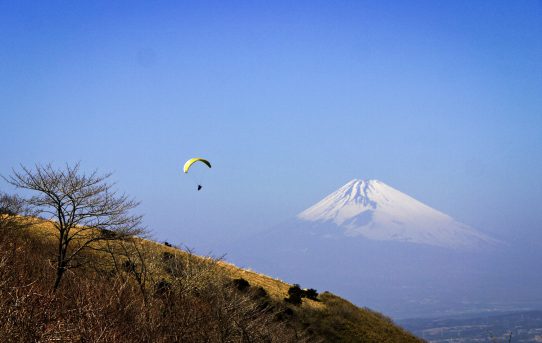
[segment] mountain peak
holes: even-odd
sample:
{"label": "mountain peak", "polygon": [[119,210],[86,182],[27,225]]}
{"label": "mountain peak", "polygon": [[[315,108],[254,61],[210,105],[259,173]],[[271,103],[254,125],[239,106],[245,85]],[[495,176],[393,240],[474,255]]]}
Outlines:
{"label": "mountain peak", "polygon": [[453,248],[472,247],[477,247],[481,245],[494,245],[496,241],[443,213],[428,206],[413,198],[378,180],[373,179],[369,180],[353,179],[319,202],[298,214],[297,218],[304,221],[334,224],[348,236],[362,236],[369,239],[378,240],[391,240],[433,245]]}
{"label": "mountain peak", "polygon": [[326,197],[321,201],[299,214],[297,218],[313,221],[324,221],[331,220],[340,225],[344,220],[370,209],[375,210],[378,206],[388,202],[392,199],[397,197],[401,198],[400,193],[384,183],[375,179],[368,180],[358,179],[353,179]]}
{"label": "mountain peak", "polygon": [[375,185],[384,183],[376,179],[352,179],[343,186],[344,187],[349,186],[347,187],[351,187],[355,185],[361,185],[359,184],[366,185]]}

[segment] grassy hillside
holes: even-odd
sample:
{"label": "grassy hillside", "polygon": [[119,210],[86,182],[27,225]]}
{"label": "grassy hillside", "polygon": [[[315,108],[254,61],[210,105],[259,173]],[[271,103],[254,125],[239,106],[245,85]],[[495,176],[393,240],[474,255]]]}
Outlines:
{"label": "grassy hillside", "polygon": [[59,289],[53,293],[54,270],[51,266],[55,250],[54,231],[50,222],[34,220],[31,227],[3,227],[0,234],[0,314],[0,334],[4,342],[64,341],[69,342],[419,342],[417,338],[394,324],[391,320],[371,310],[359,308],[328,292],[321,293],[313,300],[305,298],[297,305],[284,301],[292,285],[212,258],[195,256],[189,252],[144,239],[118,242],[101,242],[89,249],[81,259],[80,266],[67,273]]}

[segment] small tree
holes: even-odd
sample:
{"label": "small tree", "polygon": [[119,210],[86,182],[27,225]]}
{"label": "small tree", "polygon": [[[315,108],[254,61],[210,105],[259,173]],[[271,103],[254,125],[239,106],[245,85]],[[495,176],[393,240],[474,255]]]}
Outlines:
{"label": "small tree", "polygon": [[56,260],[56,276],[53,289],[57,289],[65,272],[82,264],[83,252],[89,249],[96,249],[99,241],[122,240],[133,236],[142,233],[141,224],[142,216],[129,214],[139,204],[135,201],[130,199],[124,194],[119,195],[112,189],[113,184],[107,182],[111,174],[100,175],[95,171],[89,174],[81,173],[79,163],[72,166],[68,165],[61,169],[54,169],[51,164],[44,165],[37,165],[32,169],[22,166],[20,171],[13,171],[12,175],[4,179],[9,183],[20,189],[27,189],[38,193],[25,201],[38,213],[51,220],[56,230],[57,245]]}
{"label": "small tree", "polygon": [[148,304],[148,286],[153,283],[152,273],[149,272],[152,269],[155,255],[150,247],[142,244],[140,239],[126,238],[122,240],[112,241],[107,241],[102,249],[110,255],[113,268],[123,281],[125,281],[124,274],[132,279],[136,282],[145,304]]}
{"label": "small tree", "polygon": [[3,193],[0,193],[0,233],[4,234],[8,230],[13,232],[14,231],[30,226],[32,222],[32,219],[28,217],[33,214],[28,207],[23,199],[15,195],[11,195]]}

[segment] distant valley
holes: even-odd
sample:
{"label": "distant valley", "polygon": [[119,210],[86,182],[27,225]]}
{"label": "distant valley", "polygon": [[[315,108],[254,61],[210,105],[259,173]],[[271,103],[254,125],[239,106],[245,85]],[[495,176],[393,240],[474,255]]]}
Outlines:
{"label": "distant valley", "polygon": [[493,314],[451,317],[445,318],[428,319],[424,318],[403,320],[398,323],[424,340],[435,343],[446,342],[462,343],[481,342],[506,342],[510,341],[515,343],[526,342],[542,342],[542,311],[528,311],[526,312],[516,312],[497,315]]}

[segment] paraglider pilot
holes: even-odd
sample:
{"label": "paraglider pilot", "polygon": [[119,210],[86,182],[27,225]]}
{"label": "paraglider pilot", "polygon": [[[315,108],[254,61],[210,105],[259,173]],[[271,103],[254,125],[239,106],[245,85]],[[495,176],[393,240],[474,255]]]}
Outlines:
{"label": "paraglider pilot", "polygon": [[[202,158],[190,158],[184,165],[183,170],[185,174],[187,174],[192,164],[193,164],[196,162],[200,162],[206,165],[207,165],[207,167],[211,168],[211,166],[210,162]],[[199,191],[204,187],[200,184],[198,184],[197,187],[197,191]]]}

